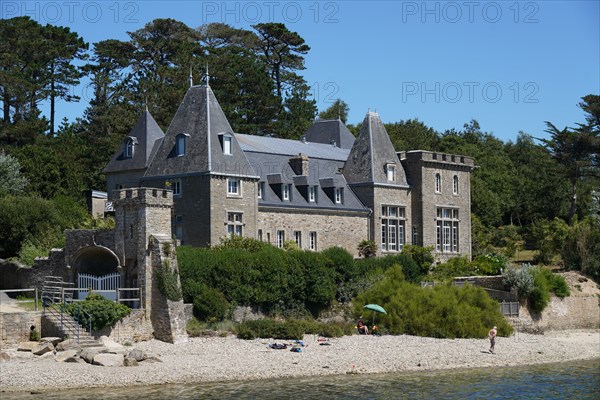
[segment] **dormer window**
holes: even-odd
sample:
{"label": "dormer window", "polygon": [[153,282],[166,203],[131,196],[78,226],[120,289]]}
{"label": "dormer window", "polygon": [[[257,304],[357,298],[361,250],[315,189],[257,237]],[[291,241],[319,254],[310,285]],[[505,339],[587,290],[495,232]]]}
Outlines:
{"label": "dormer window", "polygon": [[289,184],[283,184],[282,187],[282,194],[283,200],[290,200],[291,185]]}
{"label": "dormer window", "polygon": [[316,195],[317,187],[315,186],[310,186],[309,189],[309,202],[316,202]]}
{"label": "dormer window", "polygon": [[435,176],[435,192],[437,193],[441,193],[441,176],[438,172]]}
{"label": "dormer window", "polygon": [[176,136],[176,145],[175,152],[177,157],[185,155],[186,151],[186,145],[188,134],[183,133]]}
{"label": "dormer window", "polygon": [[134,140],[131,138],[127,138],[125,144],[124,154],[124,158],[132,158],[134,153]]}
{"label": "dormer window", "polygon": [[343,188],[335,188],[335,203],[338,204],[342,204],[343,202]]}
{"label": "dormer window", "polygon": [[395,182],[396,178],[396,165],[391,163],[386,165],[387,179],[387,180],[391,182]]}
{"label": "dormer window", "polygon": [[223,154],[227,155],[231,155],[232,153],[232,137],[228,135],[224,135],[223,138]]}

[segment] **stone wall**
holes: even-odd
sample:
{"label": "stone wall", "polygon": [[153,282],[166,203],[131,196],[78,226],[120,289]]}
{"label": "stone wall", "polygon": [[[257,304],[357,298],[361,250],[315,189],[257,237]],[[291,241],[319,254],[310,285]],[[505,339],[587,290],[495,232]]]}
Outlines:
{"label": "stone wall", "polygon": [[40,333],[40,337],[47,336],[45,332],[42,329],[41,318],[42,312],[25,312],[21,313],[0,313],[0,348],[3,349],[16,346],[21,342],[29,340],[30,336],[31,326],[35,326],[35,329]]}
{"label": "stone wall", "polygon": [[257,230],[257,207],[258,209],[257,194],[258,186],[256,180],[240,179],[240,195],[229,195],[227,192],[227,177],[216,176],[211,178],[210,191],[210,205],[211,213],[210,217],[211,233],[210,240],[212,244],[218,244],[222,238],[227,236],[227,212],[242,213],[243,217],[243,236],[252,238],[256,238]]}
{"label": "stone wall", "polygon": [[154,330],[151,322],[149,318],[147,318],[145,310],[132,310],[129,316],[122,319],[112,327],[106,327],[98,332],[94,332],[94,337],[99,337],[104,335],[109,337],[119,343],[123,344],[128,342],[133,343],[152,339]]}
{"label": "stone wall", "polygon": [[344,248],[352,254],[358,255],[357,247],[360,242],[368,238],[368,219],[366,214],[337,212],[326,213],[327,211],[310,212],[306,210],[282,209],[260,207],[259,212],[259,221],[256,229],[262,229],[264,242],[269,236],[272,244],[276,245],[277,230],[284,230],[285,241],[294,240],[294,231],[300,231],[302,239],[302,249],[309,249],[309,235],[312,231],[317,233],[317,252],[336,245]]}
{"label": "stone wall", "polygon": [[471,284],[485,288],[501,291],[510,291],[510,288],[505,287],[503,282],[503,278],[500,274],[495,276],[479,276],[459,277],[455,277],[454,280],[455,283],[468,282]]}

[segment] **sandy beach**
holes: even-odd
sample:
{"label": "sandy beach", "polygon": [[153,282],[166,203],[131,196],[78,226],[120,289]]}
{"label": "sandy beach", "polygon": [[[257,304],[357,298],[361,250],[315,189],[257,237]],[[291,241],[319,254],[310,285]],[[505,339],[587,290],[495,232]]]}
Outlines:
{"label": "sandy beach", "polygon": [[495,354],[488,353],[489,341],[485,339],[438,339],[409,336],[348,336],[327,341],[327,345],[321,345],[316,336],[306,335],[302,352],[297,353],[286,350],[274,350],[267,347],[274,340],[260,339],[246,341],[231,337],[190,338],[187,343],[169,344],[155,340],[138,343],[131,347],[158,357],[162,362],[143,362],[137,367],[104,367],[87,364],[56,362],[53,356],[42,359],[29,353],[3,349],[11,358],[0,363],[0,391],[13,391],[52,390],[58,388],[107,387],[172,383],[190,383],[358,373],[387,373],[404,371],[496,367],[559,362],[600,358],[600,330],[549,331],[543,335],[519,333],[507,338],[498,337]]}

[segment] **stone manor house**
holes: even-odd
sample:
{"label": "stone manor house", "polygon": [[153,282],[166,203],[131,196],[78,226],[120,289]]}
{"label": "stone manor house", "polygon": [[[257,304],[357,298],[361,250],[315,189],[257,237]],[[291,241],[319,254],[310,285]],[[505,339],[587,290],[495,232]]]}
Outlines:
{"label": "stone manor house", "polygon": [[366,239],[377,242],[380,255],[400,252],[405,244],[433,247],[437,259],[441,261],[457,255],[471,256],[470,175],[475,163],[470,157],[425,151],[396,152],[378,114],[374,112],[367,113],[356,139],[340,120],[317,120],[299,141],[237,133],[233,131],[209,85],[190,86],[165,135],[148,111],[144,113],[104,170],[107,178],[109,209],[120,189],[143,187],[172,190],[174,203],[171,216],[172,232],[182,244],[196,246],[216,245],[223,237],[234,234],[257,239],[282,247],[285,241],[293,240],[302,249],[318,251],[333,246],[342,246],[356,256],[359,242]]}

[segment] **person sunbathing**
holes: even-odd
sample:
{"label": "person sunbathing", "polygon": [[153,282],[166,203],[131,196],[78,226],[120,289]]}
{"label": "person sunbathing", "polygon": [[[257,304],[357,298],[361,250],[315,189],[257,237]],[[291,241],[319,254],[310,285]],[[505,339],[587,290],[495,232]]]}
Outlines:
{"label": "person sunbathing", "polygon": [[363,320],[361,316],[357,324],[358,333],[367,335],[369,334],[369,330],[367,326],[368,325],[365,325]]}

